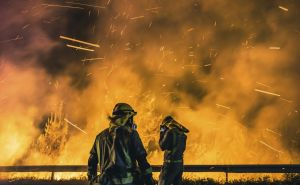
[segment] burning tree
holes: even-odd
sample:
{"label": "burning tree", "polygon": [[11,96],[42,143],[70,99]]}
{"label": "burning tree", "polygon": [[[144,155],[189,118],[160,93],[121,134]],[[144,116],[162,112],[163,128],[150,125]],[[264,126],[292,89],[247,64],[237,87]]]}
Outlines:
{"label": "burning tree", "polygon": [[49,117],[45,126],[44,133],[38,137],[36,144],[36,147],[39,152],[53,158],[57,157],[64,147],[67,141],[68,128],[68,124],[65,123],[62,111],[63,107],[61,103],[58,113],[51,113],[51,116]]}

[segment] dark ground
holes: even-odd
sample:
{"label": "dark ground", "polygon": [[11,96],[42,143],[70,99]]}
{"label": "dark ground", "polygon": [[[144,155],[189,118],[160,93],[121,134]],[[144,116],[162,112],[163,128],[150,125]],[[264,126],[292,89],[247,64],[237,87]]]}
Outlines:
{"label": "dark ground", "polygon": [[[258,179],[248,179],[234,180],[229,182],[228,185],[300,185],[300,176],[299,174],[297,175],[287,175],[286,174],[285,179],[272,181],[269,177],[265,177]],[[87,181],[85,179],[69,180],[62,180],[56,181],[36,179],[19,179],[15,180],[0,180],[0,185],[88,185]],[[209,178],[205,179],[193,180],[186,179],[184,180],[183,185],[220,185],[225,183],[219,182]]]}

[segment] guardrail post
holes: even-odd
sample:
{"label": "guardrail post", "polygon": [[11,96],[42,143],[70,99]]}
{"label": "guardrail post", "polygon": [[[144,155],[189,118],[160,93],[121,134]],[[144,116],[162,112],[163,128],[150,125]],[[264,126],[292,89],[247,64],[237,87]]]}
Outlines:
{"label": "guardrail post", "polygon": [[54,176],[55,172],[53,170],[51,173],[51,181],[55,180],[54,179]]}
{"label": "guardrail post", "polygon": [[228,183],[228,170],[226,170],[225,173],[226,179],[225,184],[227,185]]}

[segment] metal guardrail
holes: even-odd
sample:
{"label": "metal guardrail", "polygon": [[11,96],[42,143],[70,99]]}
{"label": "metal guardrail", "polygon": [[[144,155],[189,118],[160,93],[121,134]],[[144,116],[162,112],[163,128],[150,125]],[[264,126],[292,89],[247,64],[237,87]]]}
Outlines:
{"label": "metal guardrail", "polygon": [[[300,173],[300,164],[261,164],[257,165],[251,164],[245,165],[184,165],[184,172],[211,172],[244,173]],[[87,165],[41,165],[39,166],[0,166],[0,172],[87,172]],[[161,165],[152,165],[153,171],[155,172],[159,172],[161,168]]]}
{"label": "metal guardrail", "polygon": [[[184,172],[224,172],[226,175],[226,182],[228,182],[228,173],[300,173],[300,164],[260,164],[256,165],[252,164],[248,165],[184,165]],[[0,172],[51,172],[52,174],[51,178],[54,179],[54,172],[87,172],[87,165],[43,165],[41,166],[0,166]],[[154,172],[159,172],[161,168],[161,165],[153,165],[152,168]]]}

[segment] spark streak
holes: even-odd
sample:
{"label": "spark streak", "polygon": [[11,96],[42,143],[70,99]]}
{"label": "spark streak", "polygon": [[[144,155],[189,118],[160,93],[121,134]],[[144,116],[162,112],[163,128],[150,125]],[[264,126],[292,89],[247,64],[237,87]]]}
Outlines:
{"label": "spark streak", "polygon": [[130,18],[132,20],[134,20],[144,18],[144,16],[138,16]]}
{"label": "spark streak", "polygon": [[20,40],[24,38],[23,37],[19,35],[17,35],[16,38],[6,40],[0,41],[0,43],[4,43],[12,41]]}
{"label": "spark streak", "polygon": [[254,89],[254,91],[259,92],[265,94],[271,95],[275,96],[280,97],[281,95],[274,93],[262,90],[258,89]]}
{"label": "spark streak", "polygon": [[146,11],[157,10],[163,8],[161,7],[152,7],[154,8],[150,8],[146,9]]}
{"label": "spark streak", "polygon": [[88,133],[86,132],[80,128],[76,125],[69,121],[68,119],[64,118],[64,122],[65,121],[77,129],[86,134]]}
{"label": "spark streak", "polygon": [[83,44],[95,47],[98,47],[99,49],[100,45],[91,43],[89,42],[84,41],[72,38],[64,36],[60,36],[61,39],[67,40],[80,43]]}
{"label": "spark streak", "polygon": [[274,46],[270,46],[269,49],[272,50],[280,50],[280,47]]}
{"label": "spark streak", "polygon": [[106,7],[94,5],[82,3],[72,2],[65,2],[69,4],[80,5],[90,7],[96,8],[105,9]]}
{"label": "spark streak", "polygon": [[284,153],[282,151],[278,150],[273,147],[262,141],[260,141],[258,142],[265,146],[269,148],[274,151],[278,152],[279,153]]}
{"label": "spark streak", "polygon": [[81,7],[68,6],[55,4],[41,4],[48,7],[58,7],[63,8],[78,9],[85,9]]}
{"label": "spark streak", "polygon": [[186,31],[189,32],[190,32],[196,29],[194,28],[190,28]]}
{"label": "spark streak", "polygon": [[72,48],[78,49],[80,50],[91,51],[95,51],[93,49],[83,48],[85,47],[71,45],[67,44],[66,46]]}
{"label": "spark streak", "polygon": [[221,107],[227,109],[232,110],[230,107],[219,104],[216,104],[216,106]]}
{"label": "spark streak", "polygon": [[278,8],[287,12],[288,10],[288,9],[282,6],[278,6]]}
{"label": "spark streak", "polygon": [[271,88],[271,87],[265,84],[260,82],[255,82],[258,84],[266,87]]}
{"label": "spark streak", "polygon": [[279,136],[280,136],[282,135],[268,128],[266,128],[266,131],[270,132]]}
{"label": "spark streak", "polygon": [[98,57],[100,58],[95,58],[83,59],[80,61],[89,61],[100,60],[104,60],[104,58],[102,57]]}
{"label": "spark streak", "polygon": [[30,24],[27,24],[22,27],[23,30],[30,26]]}

